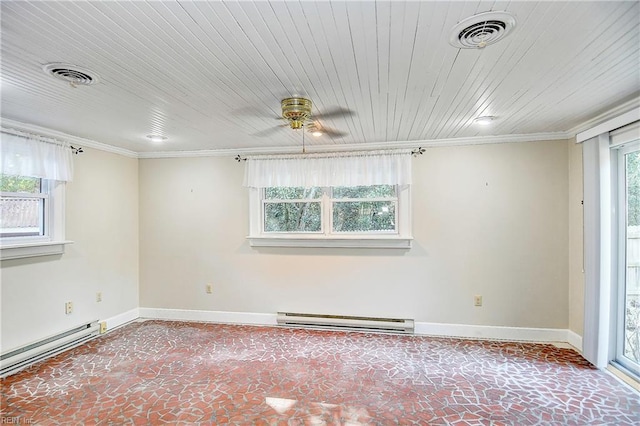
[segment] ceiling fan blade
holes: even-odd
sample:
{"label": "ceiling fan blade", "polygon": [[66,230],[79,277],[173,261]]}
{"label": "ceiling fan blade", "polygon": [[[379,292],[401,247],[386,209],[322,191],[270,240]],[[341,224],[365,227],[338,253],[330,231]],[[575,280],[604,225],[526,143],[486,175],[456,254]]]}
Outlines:
{"label": "ceiling fan blade", "polygon": [[331,138],[339,138],[347,135],[347,133],[331,128],[324,126],[318,121],[314,121],[306,125],[306,130],[311,133],[318,132],[322,134],[317,136],[325,135]]}
{"label": "ceiling fan blade", "polygon": [[248,106],[244,107],[237,108],[231,111],[232,115],[236,116],[247,117],[270,117],[279,118],[279,116],[274,114],[270,112],[265,113],[264,109],[254,106]]}
{"label": "ceiling fan blade", "polygon": [[282,124],[284,125],[275,126],[252,134],[252,136],[261,137],[267,137],[272,135],[276,133],[281,129],[285,127],[288,127],[288,124]]}
{"label": "ceiling fan blade", "polygon": [[313,118],[320,119],[351,116],[352,115],[356,115],[354,111],[347,108],[340,107],[336,107],[325,111],[321,113],[313,114]]}
{"label": "ceiling fan blade", "polygon": [[335,129],[324,127],[321,130],[324,134],[331,138],[339,138],[343,137],[347,135],[347,133]]}

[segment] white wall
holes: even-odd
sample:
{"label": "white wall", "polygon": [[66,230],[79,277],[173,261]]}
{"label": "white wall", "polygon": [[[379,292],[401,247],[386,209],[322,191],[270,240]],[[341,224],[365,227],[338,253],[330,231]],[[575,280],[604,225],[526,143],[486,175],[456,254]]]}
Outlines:
{"label": "white wall", "polygon": [[[1,272],[1,353],[96,319],[106,319],[138,307],[138,160],[85,147],[84,153],[74,157],[75,171],[74,181],[66,185],[66,237],[75,243],[67,246],[64,255],[2,261]],[[74,313],[65,316],[64,305],[66,301],[74,302]],[[95,301],[97,291],[102,291],[103,300],[100,304]]]}
{"label": "white wall", "polygon": [[[248,194],[242,186],[243,166],[227,157],[160,159],[140,160],[140,307],[268,313],[284,311],[411,318],[425,322],[567,329],[569,324],[568,273],[568,209],[569,189],[567,140],[525,143],[438,148],[428,149],[425,155],[414,160],[413,208],[414,246],[410,251],[370,249],[316,249],[250,248],[245,238],[248,231]],[[484,296],[484,307],[473,307],[473,294]],[[205,294],[206,283],[214,284],[214,294]]]}
{"label": "white wall", "polygon": [[583,144],[575,144],[575,138],[568,141],[569,149],[569,329],[579,335],[583,336],[584,320],[584,287],[583,212],[583,179],[582,154]]}

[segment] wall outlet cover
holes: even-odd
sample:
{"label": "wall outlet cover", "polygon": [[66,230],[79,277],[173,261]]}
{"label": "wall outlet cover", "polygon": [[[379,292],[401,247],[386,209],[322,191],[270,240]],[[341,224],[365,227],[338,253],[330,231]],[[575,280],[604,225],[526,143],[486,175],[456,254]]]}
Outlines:
{"label": "wall outlet cover", "polygon": [[482,296],[480,295],[475,295],[474,298],[474,306],[478,307],[481,306],[482,306]]}

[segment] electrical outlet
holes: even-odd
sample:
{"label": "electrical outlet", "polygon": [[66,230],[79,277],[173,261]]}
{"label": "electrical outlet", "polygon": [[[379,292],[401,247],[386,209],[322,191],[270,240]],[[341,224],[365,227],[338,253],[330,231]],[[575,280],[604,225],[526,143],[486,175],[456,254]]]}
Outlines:
{"label": "electrical outlet", "polygon": [[212,294],[213,289],[213,285],[211,284],[207,284],[206,287],[206,293],[211,294]]}
{"label": "electrical outlet", "polygon": [[66,302],[65,305],[65,312],[67,315],[72,313],[73,311],[73,302]]}
{"label": "electrical outlet", "polygon": [[478,307],[482,306],[482,296],[480,295],[475,295],[474,298],[474,306]]}
{"label": "electrical outlet", "polygon": [[101,302],[102,300],[102,292],[97,292],[96,295],[96,302]]}
{"label": "electrical outlet", "polygon": [[99,325],[99,330],[100,334],[102,334],[106,333],[107,329],[107,323],[105,322],[100,322]]}

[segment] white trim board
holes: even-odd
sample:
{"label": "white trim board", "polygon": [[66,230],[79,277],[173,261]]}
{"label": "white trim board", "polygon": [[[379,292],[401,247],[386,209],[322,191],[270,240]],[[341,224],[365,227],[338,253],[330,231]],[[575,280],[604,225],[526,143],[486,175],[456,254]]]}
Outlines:
{"label": "white trim board", "polygon": [[154,308],[139,308],[139,317],[145,319],[175,320],[184,321],[196,321],[235,324],[270,325],[277,326],[277,314],[238,312],[216,311],[193,310]]}
{"label": "white trim board", "polygon": [[140,317],[139,308],[135,308],[130,310],[106,319],[100,322],[107,322],[107,333],[112,331],[128,323],[136,320]]}
{"label": "white trim board", "polygon": [[[119,154],[127,157],[141,159],[168,158],[211,157],[224,156],[298,153],[299,147],[268,147],[237,149],[226,149],[179,151],[138,152],[104,143],[68,134],[43,127],[6,118],[1,118],[1,125],[8,129],[12,129],[64,141],[81,146]],[[357,151],[364,151],[380,149],[396,149],[403,148],[460,146],[541,141],[566,140],[574,135],[567,132],[545,132],[543,133],[480,136],[456,138],[421,140],[347,144],[338,146],[332,145],[313,146],[308,148],[309,153],[316,152]]]}
{"label": "white trim board", "polygon": [[[567,140],[572,136],[565,132],[549,132],[545,133],[501,135],[441,139],[406,141],[378,142],[371,143],[309,146],[306,153],[358,151],[393,149],[411,149],[421,147],[425,148],[510,143],[546,141]],[[300,153],[299,147],[264,147],[260,148],[181,151],[138,152],[138,158],[143,159],[168,158],[235,156]]]}
{"label": "white trim board", "polygon": [[571,345],[581,354],[582,354],[582,336],[579,335],[571,330],[567,330],[567,342]]}
{"label": "white trim board", "polygon": [[45,137],[68,142],[72,144],[80,145],[82,147],[87,147],[103,151],[117,154],[132,158],[138,158],[138,153],[134,151],[95,141],[68,134],[36,125],[29,124],[6,118],[1,118],[1,125],[6,128],[39,135]]}
{"label": "white trim board", "polygon": [[[623,113],[637,116],[637,112],[640,98],[633,98],[567,131],[525,134],[477,136],[473,137],[372,143],[352,144],[338,146],[333,145],[310,147],[311,152],[367,150],[377,149],[429,147],[476,145],[502,143],[560,140],[570,139],[577,135],[579,139],[596,127],[613,120]],[[260,154],[268,154],[298,152],[298,147],[263,147],[259,148],[180,151],[138,152],[100,142],[71,135],[51,129],[6,118],[0,117],[2,126],[57,139],[65,140],[79,145],[140,159],[195,157],[228,156]]]}
{"label": "white trim board", "polygon": [[416,322],[415,327],[415,335],[421,335],[442,336],[490,340],[526,341],[535,342],[564,342],[569,343],[567,340],[567,329],[533,328],[496,326],[452,324]]}
{"label": "white trim board", "polygon": [[640,97],[635,97],[608,110],[601,114],[586,121],[571,129],[567,132],[570,137],[574,137],[581,133],[585,132],[613,119],[634,109],[640,108]]}
{"label": "white trim board", "polygon": [[[452,337],[494,340],[543,342],[566,342],[579,349],[582,347],[581,337],[569,330],[564,329],[488,326],[415,322],[415,335],[425,335],[445,337]],[[140,318],[147,319],[212,322],[219,323],[276,326],[277,314],[215,311],[192,310],[157,308],[139,308]]]}
{"label": "white trim board", "polygon": [[590,139],[609,132],[634,122],[640,120],[640,107],[637,107],[625,113],[610,119],[594,127],[579,133],[576,136],[576,142],[580,143]]}

